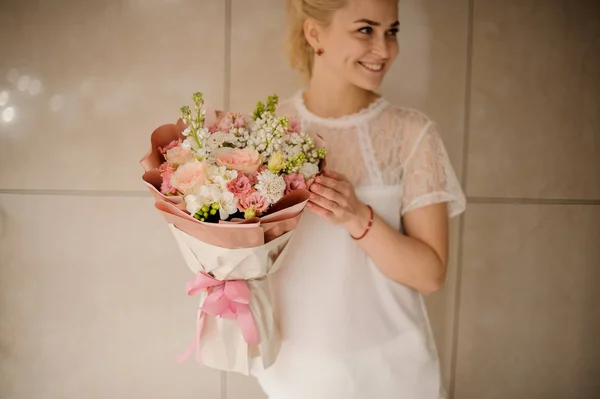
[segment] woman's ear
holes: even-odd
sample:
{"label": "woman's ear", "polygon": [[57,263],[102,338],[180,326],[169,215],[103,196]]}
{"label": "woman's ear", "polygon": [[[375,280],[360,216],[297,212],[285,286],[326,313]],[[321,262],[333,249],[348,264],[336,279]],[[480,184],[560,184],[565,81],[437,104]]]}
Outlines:
{"label": "woman's ear", "polygon": [[313,19],[307,18],[304,22],[303,26],[304,34],[306,39],[309,44],[315,51],[321,47],[320,36],[321,38],[321,27]]}

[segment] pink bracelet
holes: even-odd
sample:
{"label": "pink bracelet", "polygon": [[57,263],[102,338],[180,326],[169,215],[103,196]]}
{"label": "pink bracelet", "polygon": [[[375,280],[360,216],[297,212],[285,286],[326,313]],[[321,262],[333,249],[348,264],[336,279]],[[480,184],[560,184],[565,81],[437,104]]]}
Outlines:
{"label": "pink bracelet", "polygon": [[367,205],[368,208],[370,212],[370,218],[367,227],[362,235],[358,237],[355,237],[351,235],[351,238],[357,241],[363,239],[367,234],[370,230],[372,226],[374,218],[374,213],[372,207],[369,205]]}

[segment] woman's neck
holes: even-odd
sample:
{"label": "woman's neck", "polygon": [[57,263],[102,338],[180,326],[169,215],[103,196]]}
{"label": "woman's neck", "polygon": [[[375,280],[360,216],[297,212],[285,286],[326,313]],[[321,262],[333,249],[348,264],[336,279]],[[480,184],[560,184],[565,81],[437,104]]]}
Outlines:
{"label": "woman's neck", "polygon": [[326,118],[337,118],[357,113],[366,107],[379,97],[376,93],[358,87],[347,83],[341,84],[335,84],[330,80],[326,81],[315,76],[313,76],[304,94],[304,102],[307,109],[312,113],[318,116]]}

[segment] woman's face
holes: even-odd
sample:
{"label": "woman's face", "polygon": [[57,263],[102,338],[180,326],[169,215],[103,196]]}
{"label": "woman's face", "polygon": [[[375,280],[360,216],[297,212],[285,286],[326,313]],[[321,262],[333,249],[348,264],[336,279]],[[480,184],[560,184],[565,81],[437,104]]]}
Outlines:
{"label": "woman's face", "polygon": [[327,75],[332,78],[340,78],[358,87],[368,90],[376,90],[381,84],[385,75],[398,54],[398,47],[397,36],[399,25],[397,17],[398,13],[398,7],[397,0],[348,0],[347,5],[342,9],[335,12],[330,25],[322,30],[319,36],[320,48],[324,49],[324,53],[319,61],[322,68],[328,70]]}

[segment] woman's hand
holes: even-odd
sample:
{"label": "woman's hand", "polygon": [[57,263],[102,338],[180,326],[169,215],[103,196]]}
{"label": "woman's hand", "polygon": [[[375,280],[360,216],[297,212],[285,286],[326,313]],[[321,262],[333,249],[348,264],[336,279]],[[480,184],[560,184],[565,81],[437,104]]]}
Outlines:
{"label": "woman's hand", "polygon": [[307,206],[318,215],[332,223],[344,226],[352,236],[360,236],[364,231],[368,224],[370,213],[366,205],[357,198],[353,187],[346,177],[341,174],[328,170],[324,170],[322,175],[316,178],[315,182],[310,187],[311,195]]}

